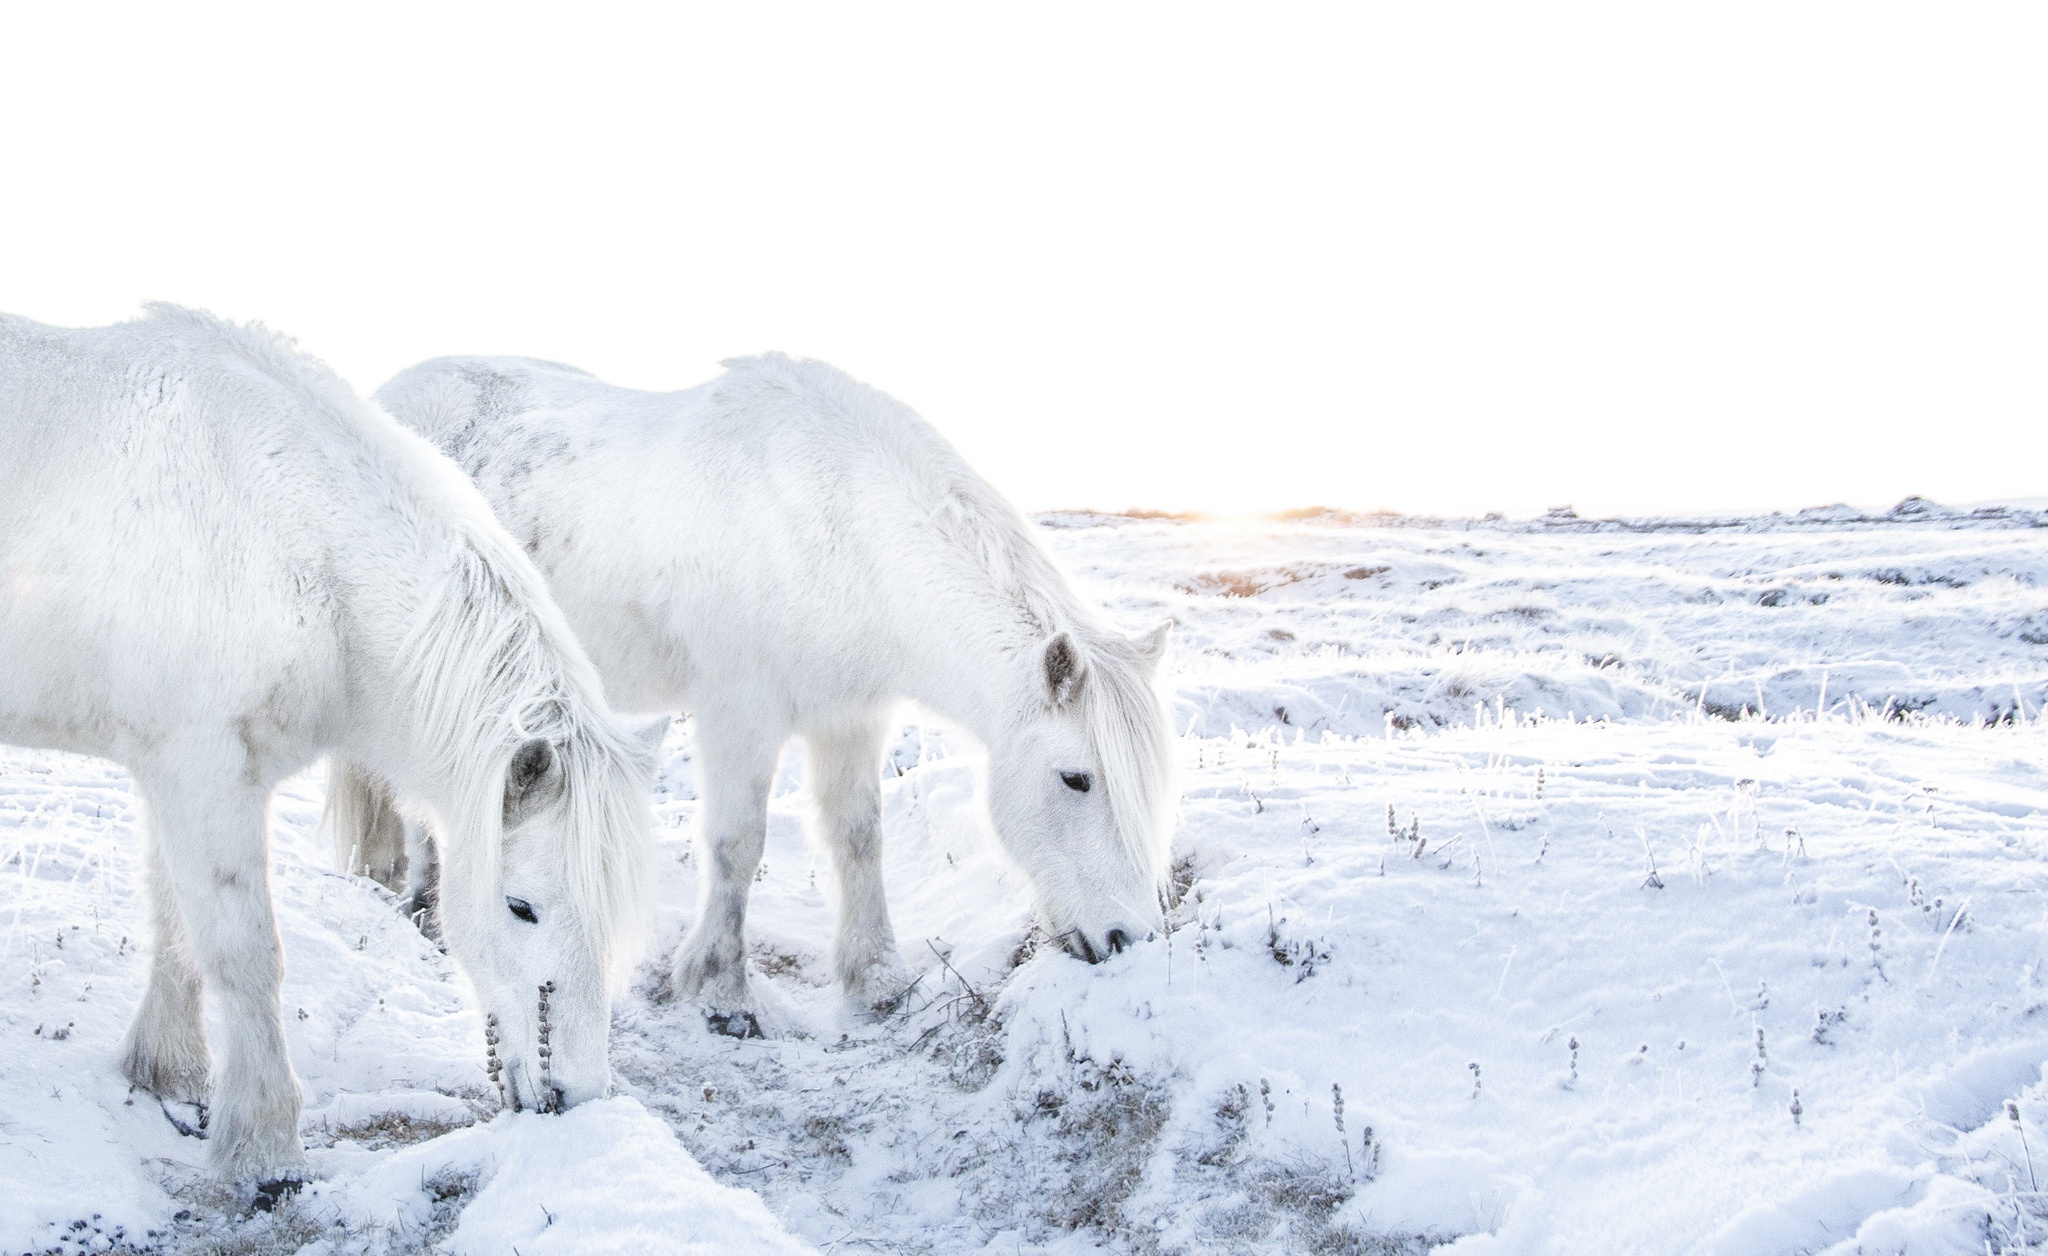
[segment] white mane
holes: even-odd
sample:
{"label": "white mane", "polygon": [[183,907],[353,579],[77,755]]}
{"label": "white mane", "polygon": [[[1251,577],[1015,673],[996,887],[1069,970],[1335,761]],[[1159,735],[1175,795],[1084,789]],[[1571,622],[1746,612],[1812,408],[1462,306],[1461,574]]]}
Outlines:
{"label": "white mane", "polygon": [[1129,646],[1120,638],[1083,640],[1091,655],[1090,676],[1081,693],[1091,741],[1104,768],[1112,815],[1132,857],[1149,870],[1162,893],[1167,887],[1168,863],[1177,796],[1177,760],[1161,696],[1149,673],[1129,657]]}
{"label": "white mane", "polygon": [[[452,783],[453,830],[480,835],[480,842],[452,844],[444,853],[450,867],[441,888],[444,911],[497,912],[505,780],[513,754],[527,738],[544,737],[556,747],[565,776],[569,817],[566,888],[595,954],[608,957],[616,976],[634,956],[646,927],[645,894],[634,892],[648,876],[646,847],[633,838],[642,825],[632,752],[602,703],[597,677],[551,603],[532,596],[539,577],[521,555],[489,554],[479,547],[463,549],[409,632],[402,655],[417,728],[435,758],[434,773]],[[475,711],[501,710],[494,723],[476,720]]]}

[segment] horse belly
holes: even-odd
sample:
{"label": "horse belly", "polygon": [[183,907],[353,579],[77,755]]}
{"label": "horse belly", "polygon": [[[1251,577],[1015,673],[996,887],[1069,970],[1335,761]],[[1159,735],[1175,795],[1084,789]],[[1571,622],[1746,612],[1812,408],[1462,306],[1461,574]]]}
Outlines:
{"label": "horse belly", "polygon": [[644,591],[636,589],[609,596],[578,596],[580,582],[572,576],[554,582],[554,592],[571,626],[598,671],[610,706],[623,713],[650,714],[674,712],[687,706],[692,672],[692,653],[684,636],[675,631],[664,606],[638,595]]}
{"label": "horse belly", "polygon": [[134,765],[175,741],[213,738],[253,759],[282,761],[305,753],[337,668],[323,662],[315,626],[267,594],[270,582],[236,577],[198,555],[122,544],[117,536],[61,539],[46,532],[0,552],[0,740],[105,757]]}

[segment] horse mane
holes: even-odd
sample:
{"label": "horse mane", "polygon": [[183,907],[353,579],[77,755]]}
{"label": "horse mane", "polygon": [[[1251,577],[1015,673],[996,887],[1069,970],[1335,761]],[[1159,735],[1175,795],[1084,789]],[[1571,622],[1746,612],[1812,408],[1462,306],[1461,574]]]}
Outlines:
{"label": "horse mane", "polygon": [[1166,887],[1176,788],[1177,760],[1166,705],[1149,665],[1139,660],[1129,642],[1117,634],[1082,640],[1091,665],[1081,691],[1084,720],[1099,761],[1115,826],[1131,857],[1150,872],[1162,892]]}
{"label": "horse mane", "polygon": [[1001,645],[1013,651],[1036,650],[1061,631],[1076,639],[1089,666],[1080,694],[1084,724],[1102,770],[1114,824],[1129,856],[1164,886],[1172,828],[1176,757],[1166,703],[1141,652],[1075,596],[1067,577],[1023,514],[975,471],[942,436],[906,404],[826,363],[772,353],[723,361],[729,375],[717,382],[720,390],[786,391],[795,405],[828,414],[887,465],[956,564],[979,579],[1011,625]]}
{"label": "horse mane", "polygon": [[635,753],[603,704],[595,672],[549,599],[534,596],[539,577],[521,555],[466,544],[432,589],[401,649],[400,668],[416,726],[439,778],[450,783],[454,828],[480,836],[473,849],[444,848],[443,910],[466,898],[470,912],[497,910],[505,783],[512,757],[525,740],[541,736],[553,745],[564,779],[567,816],[566,889],[593,951],[622,973],[646,931],[648,881],[644,776]]}
{"label": "horse mane", "polygon": [[396,680],[432,775],[445,785],[443,833],[475,835],[444,846],[443,907],[475,913],[494,909],[502,851],[504,787],[512,756],[528,737],[547,737],[557,752],[569,814],[566,888],[589,945],[620,972],[646,929],[645,785],[637,754],[602,700],[602,685],[541,577],[458,467],[359,395],[319,360],[297,349],[293,340],[257,324],[237,325],[200,311],[159,303],[145,306],[149,320],[213,340],[298,394],[310,396],[368,446],[403,496],[434,506],[416,516],[447,528],[441,551],[452,554],[445,569],[420,579],[421,596],[395,660]]}

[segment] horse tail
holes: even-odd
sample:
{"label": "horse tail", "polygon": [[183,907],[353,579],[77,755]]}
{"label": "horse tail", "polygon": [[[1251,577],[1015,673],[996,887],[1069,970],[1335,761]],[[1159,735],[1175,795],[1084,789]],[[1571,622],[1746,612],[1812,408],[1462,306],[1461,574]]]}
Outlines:
{"label": "horse tail", "polygon": [[407,863],[405,825],[385,784],[365,769],[340,757],[330,757],[328,764],[328,791],[322,823],[332,842],[337,867],[349,874],[365,873],[395,892],[404,890]]}

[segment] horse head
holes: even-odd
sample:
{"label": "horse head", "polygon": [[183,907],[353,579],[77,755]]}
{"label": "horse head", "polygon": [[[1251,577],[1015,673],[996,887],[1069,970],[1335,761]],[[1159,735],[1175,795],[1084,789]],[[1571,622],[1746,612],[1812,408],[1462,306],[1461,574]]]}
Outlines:
{"label": "horse head", "polygon": [[509,1106],[550,1112],[606,1095],[610,1082],[607,1050],[612,989],[630,962],[644,920],[651,818],[645,799],[663,720],[641,737],[642,747],[595,746],[588,730],[561,743],[537,736],[519,743],[504,771],[498,857],[466,875],[443,876],[442,910],[448,944],[462,962],[485,1013],[491,1072]]}
{"label": "horse head", "polygon": [[1113,634],[1060,631],[1022,652],[1027,668],[1009,726],[991,742],[987,794],[990,817],[1003,845],[1031,879],[1045,925],[1072,954],[1096,963],[1160,927],[1173,802],[1173,741],[1167,713],[1152,680],[1166,643],[1165,624],[1135,641]]}

